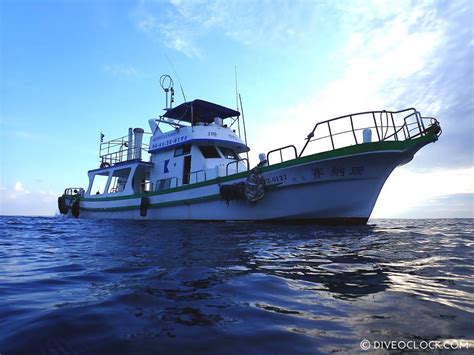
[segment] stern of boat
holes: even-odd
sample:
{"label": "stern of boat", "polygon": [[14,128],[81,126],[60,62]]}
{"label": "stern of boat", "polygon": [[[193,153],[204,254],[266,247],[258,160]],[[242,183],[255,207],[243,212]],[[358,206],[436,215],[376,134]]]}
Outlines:
{"label": "stern of boat", "polygon": [[72,216],[76,218],[79,217],[80,201],[84,195],[85,191],[83,188],[71,187],[65,189],[64,194],[58,197],[58,209],[61,215]]}

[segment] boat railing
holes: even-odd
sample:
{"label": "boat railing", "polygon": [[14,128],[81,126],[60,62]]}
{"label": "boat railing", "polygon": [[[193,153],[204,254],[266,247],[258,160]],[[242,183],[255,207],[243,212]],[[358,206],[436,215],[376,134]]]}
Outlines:
{"label": "boat railing", "polygon": [[286,146],[272,150],[267,153],[266,158],[268,165],[270,165],[270,161],[269,159],[271,154],[279,152],[280,159],[280,163],[284,161],[283,152],[285,150],[289,150],[289,148],[292,148],[292,152],[294,153],[294,157],[290,159],[298,158],[297,148],[293,145],[289,145],[287,146]]}
{"label": "boat railing", "polygon": [[72,187],[70,188],[66,188],[64,192],[64,196],[73,197],[80,196],[80,197],[84,196],[84,189],[82,188],[78,188]]}
{"label": "boat railing", "polygon": [[[100,142],[99,155],[101,162],[101,167],[105,167],[113,165],[122,162],[130,160],[134,160],[138,159],[141,160],[143,153],[148,153],[149,145],[143,142],[140,147],[129,147],[129,135],[116,138],[106,142]],[[146,135],[151,136],[151,133],[143,133],[144,137]]]}
{"label": "boat railing", "polygon": [[179,185],[179,179],[176,177],[169,177],[171,178],[167,178],[161,179],[156,181],[155,190],[156,191],[162,191],[178,187]]}
{"label": "boat railing", "polygon": [[[204,170],[198,170],[196,171],[190,172],[188,175],[188,180],[190,184],[199,182],[204,181],[208,180],[207,179],[206,171]],[[203,180],[199,180],[200,175],[201,176],[203,176]],[[192,177],[195,177],[195,179],[193,182]]]}
{"label": "boat railing", "polygon": [[429,128],[433,126],[438,126],[438,122],[435,118],[427,117],[422,117],[420,113],[413,108],[397,111],[372,111],[356,113],[335,118],[317,123],[306,139],[306,143],[298,156],[301,157],[310,143],[314,141],[317,149],[310,154],[319,152],[328,151],[349,146],[380,141],[402,141],[416,138],[427,134]]}
{"label": "boat railing", "polygon": [[[148,191],[154,191],[156,192],[163,191],[183,186],[182,178],[174,177],[165,178],[156,180],[155,184],[150,183]],[[188,178],[189,184],[192,184],[206,181],[214,178],[213,174],[208,175],[209,170],[202,169],[188,173]],[[246,167],[246,171],[250,170],[249,169],[248,161],[245,157],[228,163],[226,167],[226,176],[239,172],[239,162],[243,161],[247,161]],[[236,164],[236,171],[232,172],[233,171],[229,172],[229,168],[232,164]]]}
{"label": "boat railing", "polygon": [[229,174],[229,166],[232,166],[234,163],[236,166],[236,173],[240,172],[239,171],[239,162],[245,161],[247,163],[246,165],[246,169],[248,172],[249,168],[249,162],[247,158],[239,158],[241,159],[234,160],[228,163],[227,162],[226,169],[226,176],[230,175]]}

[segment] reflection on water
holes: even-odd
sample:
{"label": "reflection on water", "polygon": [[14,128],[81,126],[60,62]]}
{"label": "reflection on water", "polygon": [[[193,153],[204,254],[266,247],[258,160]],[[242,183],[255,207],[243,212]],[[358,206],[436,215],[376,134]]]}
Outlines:
{"label": "reflection on water", "polygon": [[474,229],[472,220],[443,221],[379,220],[368,226],[350,227],[287,226],[279,225],[226,223],[175,223],[120,221],[84,221],[42,218],[23,218],[1,217],[0,261],[0,352],[28,352],[36,348],[43,352],[85,352],[146,353],[165,348],[173,352],[224,352],[229,353],[358,351],[361,338],[388,340],[456,338],[474,338],[474,330],[470,320],[473,312],[473,276]]}
{"label": "reflection on water", "polygon": [[343,241],[327,236],[319,236],[318,239],[289,241],[283,240],[266,247],[260,245],[254,250],[248,252],[252,254],[248,267],[254,271],[258,271],[287,279],[300,280],[312,283],[311,289],[317,291],[326,291],[332,293],[335,298],[349,299],[383,291],[386,289],[387,276],[379,265],[379,260],[375,257],[368,257],[359,252],[361,247],[367,247],[359,232],[370,232],[372,228],[363,228],[351,231],[352,236],[347,237],[347,230],[340,230]]}

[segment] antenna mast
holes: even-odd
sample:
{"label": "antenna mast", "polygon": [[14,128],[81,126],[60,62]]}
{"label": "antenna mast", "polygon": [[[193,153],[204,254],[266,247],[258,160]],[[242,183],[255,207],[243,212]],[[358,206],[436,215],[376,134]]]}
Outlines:
{"label": "antenna mast", "polygon": [[[242,104],[241,96],[239,93],[238,95],[240,103],[240,105],[242,112],[243,127],[244,133],[245,143],[248,148],[247,140],[246,131],[246,130],[244,114]],[[248,151],[246,152],[247,160],[247,161],[250,166],[249,157]]]}
{"label": "antenna mast", "polygon": [[179,85],[180,87],[184,102],[186,102],[187,101],[185,95],[184,90],[181,83],[179,76],[172,63],[167,54],[165,53],[166,58],[168,62],[173,70],[175,75],[178,80]]}
{"label": "antenna mast", "polygon": [[238,112],[239,108],[238,93],[238,89],[237,72],[237,67],[235,64],[235,74],[234,72],[235,76],[235,87],[236,103],[236,109]]}
{"label": "antenna mast", "polygon": [[[236,104],[236,110],[240,112],[239,109],[239,98],[238,89],[237,72],[237,67],[235,64],[235,86]],[[240,138],[241,136],[240,123],[240,119],[237,120],[238,128],[238,132]]]}
{"label": "antenna mast", "polygon": [[[173,86],[174,84],[172,78],[168,75],[162,75],[160,78],[160,85],[165,92],[166,96],[165,110],[170,109],[171,109],[174,101],[174,90]],[[168,93],[170,93],[170,101],[168,101]]]}

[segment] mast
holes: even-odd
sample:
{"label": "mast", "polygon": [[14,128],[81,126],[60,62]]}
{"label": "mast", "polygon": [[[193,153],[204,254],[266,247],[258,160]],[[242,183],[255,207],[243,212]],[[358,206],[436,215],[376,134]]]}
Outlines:
{"label": "mast", "polygon": [[[236,104],[236,110],[240,112],[239,109],[239,98],[238,89],[237,72],[237,66],[235,66],[235,86]],[[241,139],[240,121],[239,117],[237,120],[238,128],[239,139],[240,137]]]}
{"label": "mast", "polygon": [[[246,128],[244,114],[242,102],[240,93],[239,95],[240,107],[242,111],[242,119],[243,123],[244,137],[246,146],[248,147],[247,141]],[[246,152],[247,160],[247,161],[250,167],[249,156],[248,151]]]}

